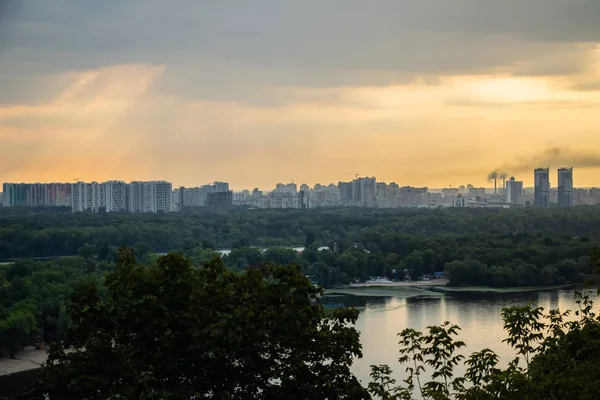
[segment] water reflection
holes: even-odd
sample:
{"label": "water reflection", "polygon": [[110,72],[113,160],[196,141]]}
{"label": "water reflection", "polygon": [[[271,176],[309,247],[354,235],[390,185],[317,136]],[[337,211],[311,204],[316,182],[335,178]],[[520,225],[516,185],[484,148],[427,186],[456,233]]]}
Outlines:
{"label": "water reflection", "polygon": [[459,325],[462,329],[460,337],[467,345],[462,353],[466,355],[485,348],[490,348],[498,354],[503,366],[514,357],[514,352],[508,345],[501,343],[506,337],[501,316],[501,309],[509,306],[530,304],[542,307],[546,310],[558,308],[562,310],[575,309],[574,290],[555,290],[533,293],[492,293],[413,298],[393,298],[346,296],[325,297],[322,302],[327,305],[340,305],[358,307],[361,311],[356,327],[361,333],[361,342],[363,346],[363,358],[355,361],[353,371],[365,385],[369,380],[370,364],[388,364],[393,367],[397,381],[402,380],[404,368],[397,365],[398,351],[398,333],[406,328],[423,330],[428,326],[441,324],[446,321]]}

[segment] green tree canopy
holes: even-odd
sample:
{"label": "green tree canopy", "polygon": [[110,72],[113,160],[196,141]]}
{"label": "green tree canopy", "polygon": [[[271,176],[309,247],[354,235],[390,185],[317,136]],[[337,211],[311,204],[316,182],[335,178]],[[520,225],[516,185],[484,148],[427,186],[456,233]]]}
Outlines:
{"label": "green tree canopy", "polygon": [[200,269],[192,267],[190,261],[175,253],[162,257],[150,268],[138,265],[130,248],[121,252],[115,272],[106,277],[107,297],[102,300],[93,281],[82,284],[75,291],[68,312],[70,320],[67,342],[73,345],[73,351],[65,352],[60,345],[53,347],[39,383],[31,396],[49,394],[51,399],[85,398],[90,399],[123,398],[139,399],[242,398],[272,399],[315,398],[323,399],[368,398],[368,394],[349,370],[353,358],[362,356],[358,332],[348,324],[355,323],[358,313],[353,310],[340,310],[326,319],[322,306],[316,301],[320,291],[312,286],[297,267],[266,266],[235,274],[228,271],[217,257]]}

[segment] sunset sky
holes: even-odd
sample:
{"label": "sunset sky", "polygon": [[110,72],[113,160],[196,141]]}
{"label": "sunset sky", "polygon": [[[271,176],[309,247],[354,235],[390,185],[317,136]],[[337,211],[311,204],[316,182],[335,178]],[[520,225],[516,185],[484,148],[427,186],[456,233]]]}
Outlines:
{"label": "sunset sky", "polygon": [[[600,0],[166,0],[112,1],[26,0],[18,2],[0,2],[0,182],[96,180],[170,180],[174,185],[197,186],[217,180],[228,181],[234,189],[271,188],[278,182],[327,183],[353,179],[354,173],[400,184],[438,188],[463,184],[487,185],[487,173],[498,168],[531,186],[534,166],[574,166],[575,186],[600,186]],[[556,185],[556,170],[550,180]]]}

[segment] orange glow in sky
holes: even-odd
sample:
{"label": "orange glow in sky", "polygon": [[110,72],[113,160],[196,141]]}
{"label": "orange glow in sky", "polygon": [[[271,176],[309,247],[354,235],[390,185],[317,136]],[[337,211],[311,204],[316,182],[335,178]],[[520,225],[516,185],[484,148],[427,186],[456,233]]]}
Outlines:
{"label": "orange glow in sky", "polygon": [[[574,165],[576,186],[600,186],[600,82],[600,45],[574,42],[557,50],[556,58],[580,63],[571,70],[543,73],[554,61],[545,53],[528,59],[525,51],[519,62],[476,69],[394,74],[388,69],[349,70],[336,73],[326,67],[301,70],[312,77],[330,73],[331,84],[283,82],[296,65],[259,74],[241,62],[184,60],[175,63],[165,54],[163,63],[123,60],[37,73],[34,85],[13,88],[16,94],[29,94],[0,102],[0,182],[23,182],[90,180],[170,180],[176,185],[197,186],[216,180],[229,181],[233,189],[272,188],[277,182],[326,183],[352,179],[354,173],[404,185],[442,187],[463,185],[488,186],[487,173],[498,167],[531,186],[535,163],[553,168]],[[222,88],[210,86],[211,77],[244,77],[229,67],[246,73],[249,78]],[[560,156],[549,156],[548,149],[561,149]],[[521,72],[540,66],[540,73]],[[13,54],[25,54],[19,47]]]}

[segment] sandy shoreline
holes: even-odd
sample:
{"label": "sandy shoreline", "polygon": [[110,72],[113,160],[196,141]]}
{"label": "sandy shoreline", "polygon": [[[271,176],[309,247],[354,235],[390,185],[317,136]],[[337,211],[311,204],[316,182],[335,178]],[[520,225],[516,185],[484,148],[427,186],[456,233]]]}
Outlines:
{"label": "sandy shoreline", "polygon": [[450,287],[446,285],[447,280],[439,280],[424,282],[405,282],[379,283],[351,284],[347,286],[328,289],[324,290],[326,295],[343,295],[381,297],[394,297],[401,298],[421,296],[429,296],[434,297],[447,295],[474,294],[513,293],[520,293],[553,290],[568,289],[577,285],[535,286],[499,288],[480,286]]}
{"label": "sandy shoreline", "polygon": [[38,368],[47,360],[47,352],[44,350],[36,350],[32,348],[26,348],[24,351],[17,354],[14,359],[6,358],[0,358],[0,376],[28,370]]}
{"label": "sandy shoreline", "polygon": [[419,281],[413,282],[401,281],[385,283],[378,282],[370,283],[355,283],[348,285],[348,288],[354,288],[377,287],[420,287],[427,288],[425,287],[445,286],[449,283],[447,279],[434,279],[436,280],[424,281]]}

